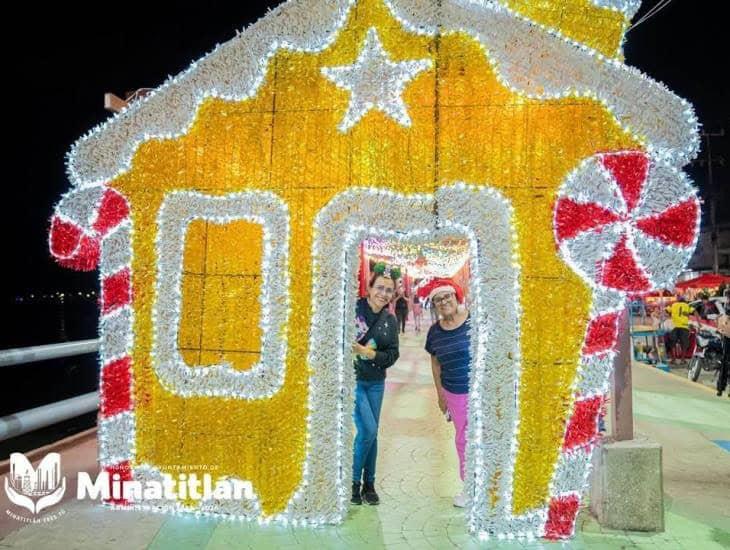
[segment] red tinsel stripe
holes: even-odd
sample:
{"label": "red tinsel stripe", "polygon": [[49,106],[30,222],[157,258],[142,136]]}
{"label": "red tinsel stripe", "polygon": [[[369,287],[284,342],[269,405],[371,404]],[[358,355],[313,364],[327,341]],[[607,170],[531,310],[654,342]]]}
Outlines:
{"label": "red tinsel stripe", "polygon": [[694,241],[699,213],[699,205],[697,199],[693,197],[669,208],[663,212],[657,215],[637,220],[636,227],[648,235],[657,239],[663,243],[678,246],[691,246]]}
{"label": "red tinsel stripe", "polygon": [[575,402],[573,414],[570,417],[566,431],[563,447],[563,451],[567,451],[587,445],[594,441],[598,434],[597,427],[597,420],[603,404],[604,396],[597,396],[580,400]]}
{"label": "red tinsel stripe", "polygon": [[98,265],[100,254],[99,241],[84,233],[81,227],[63,220],[59,216],[54,216],[51,225],[49,243],[50,251],[56,262],[65,267],[81,271],[89,271],[95,269]]}
{"label": "red tinsel stripe", "polygon": [[94,223],[93,228],[98,234],[103,236],[113,228],[120,224],[129,214],[129,207],[127,202],[123,196],[114,190],[110,188],[104,194],[97,212],[97,217]]}
{"label": "red tinsel stripe", "polygon": [[552,498],[549,505],[548,515],[545,527],[545,538],[552,540],[557,540],[571,537],[572,535],[579,507],[580,500],[577,495],[571,494]]}
{"label": "red tinsel stripe", "polygon": [[78,271],[91,271],[95,270],[99,262],[100,252],[98,242],[94,239],[84,236],[81,241],[77,253],[70,257],[66,258],[55,258],[58,264],[64,267]]}
{"label": "red tinsel stripe", "polygon": [[648,156],[644,152],[636,151],[637,152],[619,153],[614,153],[602,155],[601,160],[605,168],[612,174],[618,185],[621,191],[627,206],[629,212],[635,208],[639,200],[643,186],[646,181],[648,172],[649,162]]}
{"label": "red tinsel stripe", "polygon": [[583,349],[582,351],[583,355],[591,355],[606,352],[614,349],[617,341],[618,333],[618,312],[614,312],[591,319],[587,332]]}
{"label": "red tinsel stripe", "polygon": [[562,198],[557,203],[555,209],[555,228],[557,240],[560,242],[566,239],[574,237],[580,233],[611,223],[618,221],[620,219],[618,215],[603,207],[595,203],[579,203],[569,198]]}
{"label": "red tinsel stripe", "polygon": [[83,231],[81,227],[63,220],[55,215],[52,219],[50,234],[50,250],[54,256],[67,257],[75,252],[83,235]]}
{"label": "red tinsel stripe", "polygon": [[616,246],[612,256],[598,267],[600,275],[600,280],[602,284],[608,287],[629,292],[641,292],[651,290],[651,284],[643,270],[639,266],[636,260],[634,253],[628,248],[626,235],[624,235]]}
{"label": "red tinsel stripe", "polygon": [[103,371],[101,391],[101,400],[100,413],[102,417],[112,416],[131,409],[132,405],[131,400],[131,357],[126,356],[122,358],[109,363],[103,367]]}
{"label": "red tinsel stripe", "polygon": [[102,280],[102,305],[101,303],[102,314],[106,314],[119,307],[129,304],[131,301],[131,281],[129,268],[124,268],[118,272]]}

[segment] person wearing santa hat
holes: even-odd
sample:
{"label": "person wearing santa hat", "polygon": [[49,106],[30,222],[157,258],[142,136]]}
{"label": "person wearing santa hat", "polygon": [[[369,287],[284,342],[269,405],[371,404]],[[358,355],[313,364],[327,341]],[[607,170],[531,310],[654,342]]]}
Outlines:
{"label": "person wearing santa hat", "polygon": [[[439,320],[430,327],[426,340],[425,349],[431,356],[432,371],[439,408],[446,418],[453,421],[455,429],[455,444],[459,462],[459,473],[462,483],[464,479],[469,377],[471,360],[470,343],[470,330],[471,326],[469,312],[463,304],[464,300],[463,290],[452,280],[439,278],[430,282],[424,289],[438,314]],[[453,504],[457,507],[465,507],[465,497],[462,491],[454,497]]]}

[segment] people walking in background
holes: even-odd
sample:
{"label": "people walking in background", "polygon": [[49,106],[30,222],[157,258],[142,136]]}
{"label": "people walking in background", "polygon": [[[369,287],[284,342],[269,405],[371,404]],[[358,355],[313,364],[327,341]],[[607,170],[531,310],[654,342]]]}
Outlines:
{"label": "people walking in background", "polygon": [[[694,309],[686,302],[685,296],[680,295],[675,303],[666,308],[670,314],[673,328],[669,336],[669,349],[674,351],[678,343],[681,350],[679,358],[683,361],[689,348],[689,319]],[[670,363],[674,363],[676,358],[670,359]]]}
{"label": "people walking in background", "polygon": [[409,299],[407,295],[401,290],[398,294],[395,303],[395,311],[398,321],[401,333],[405,333],[406,322],[408,317],[409,309]]}
{"label": "people walking in background", "polygon": [[411,309],[414,321],[415,330],[418,334],[421,330],[422,307],[421,304],[420,299],[414,291],[411,297],[412,298],[411,305]]}
{"label": "people walking in background", "polygon": [[701,319],[707,320],[709,315],[717,315],[719,312],[717,308],[711,300],[710,302],[710,297],[709,292],[703,291],[699,296],[701,303],[699,307],[697,312]]}
{"label": "people walking in background", "polygon": [[[730,317],[727,313],[730,302],[730,289],[724,289],[723,294],[727,299],[725,303],[726,313],[722,315],[718,318],[718,331],[721,335],[723,347],[723,354],[722,363],[718,377],[716,389],[717,389],[717,395],[720,397],[727,388],[730,376]],[[727,395],[730,397],[730,390]]]}
{"label": "people walking in background", "polygon": [[430,299],[426,298],[425,303],[426,307],[428,308],[431,319],[431,324],[432,324],[438,321],[438,314],[435,307],[431,301]]}

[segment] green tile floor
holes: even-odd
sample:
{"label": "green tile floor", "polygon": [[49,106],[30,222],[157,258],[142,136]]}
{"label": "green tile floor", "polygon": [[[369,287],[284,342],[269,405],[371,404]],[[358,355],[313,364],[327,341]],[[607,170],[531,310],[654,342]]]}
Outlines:
{"label": "green tile floor", "polygon": [[655,534],[603,530],[584,509],[578,521],[576,538],[564,544],[539,541],[520,543],[477,542],[466,533],[462,511],[451,506],[451,497],[459,490],[452,426],[444,421],[435,403],[428,358],[422,350],[423,337],[410,332],[401,340],[401,358],[390,373],[382,414],[377,486],[382,500],[380,507],[354,506],[343,525],[312,530],[177,516],[117,511],[74,501],[64,505],[67,514],[50,524],[26,526],[0,540],[0,548],[25,548],[96,549],[100,548],[173,550],[233,548],[404,548],[610,548],[703,549],[730,548],[730,455],[712,440],[730,440],[730,399],[717,397],[707,389],[649,367],[635,365],[633,374],[636,430],[663,444],[666,532]]}

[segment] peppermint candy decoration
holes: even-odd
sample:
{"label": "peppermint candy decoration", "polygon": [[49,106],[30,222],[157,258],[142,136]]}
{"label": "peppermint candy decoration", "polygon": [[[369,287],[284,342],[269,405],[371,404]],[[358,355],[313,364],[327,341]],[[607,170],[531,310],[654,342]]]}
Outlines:
{"label": "peppermint candy decoration", "polygon": [[671,286],[692,255],[699,231],[700,207],[695,190],[683,173],[638,150],[595,155],[585,160],[569,175],[559,191],[554,210],[554,228],[556,241],[563,259],[592,286],[630,293],[641,293]]}

